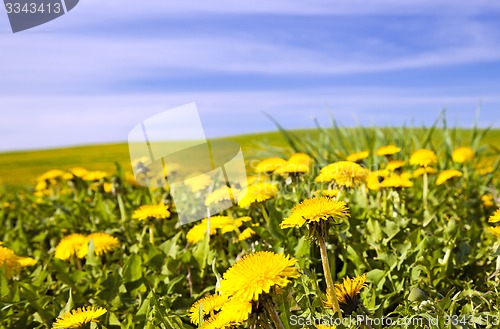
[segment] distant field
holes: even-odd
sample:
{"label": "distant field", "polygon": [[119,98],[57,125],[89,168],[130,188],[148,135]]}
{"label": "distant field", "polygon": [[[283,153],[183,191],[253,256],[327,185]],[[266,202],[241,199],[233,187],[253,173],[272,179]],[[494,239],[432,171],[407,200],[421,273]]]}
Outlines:
{"label": "distant field", "polygon": [[[125,142],[118,144],[110,144],[94,145],[31,151],[0,153],[0,184],[13,185],[20,185],[33,184],[37,176],[51,169],[67,169],[78,166],[93,170],[100,170],[112,172],[116,169],[115,163],[118,163],[126,169],[130,171],[130,163],[128,146]],[[241,145],[244,155],[254,157],[264,146],[268,149],[270,147],[285,148],[285,140],[279,132],[269,132],[221,138],[221,140],[235,141]],[[483,142],[500,148],[500,130],[492,130],[487,135]],[[318,135],[318,130],[297,130],[292,132],[298,136],[309,136],[314,137]],[[460,130],[460,136],[466,141],[470,135],[470,130]],[[439,132],[435,140],[439,141]],[[415,129],[418,134],[421,129]],[[383,130],[389,131],[390,127]],[[346,128],[356,130],[357,128]]]}

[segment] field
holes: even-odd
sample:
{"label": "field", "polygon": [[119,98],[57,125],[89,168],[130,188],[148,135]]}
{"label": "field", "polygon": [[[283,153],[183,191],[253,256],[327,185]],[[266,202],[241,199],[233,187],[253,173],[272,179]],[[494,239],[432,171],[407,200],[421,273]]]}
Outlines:
{"label": "field", "polygon": [[[0,154],[0,216],[0,328],[335,328],[499,328],[500,318],[500,231],[499,158],[500,131],[474,128],[467,130],[447,127],[445,118],[440,118],[432,128],[339,128],[334,121],[332,127],[303,131],[289,131],[226,138],[241,144],[245,156],[249,187],[219,185],[216,178],[201,173],[179,186],[139,186],[132,177],[127,144],[86,146],[63,149]],[[181,226],[181,203],[203,211],[218,208],[220,212]]]}

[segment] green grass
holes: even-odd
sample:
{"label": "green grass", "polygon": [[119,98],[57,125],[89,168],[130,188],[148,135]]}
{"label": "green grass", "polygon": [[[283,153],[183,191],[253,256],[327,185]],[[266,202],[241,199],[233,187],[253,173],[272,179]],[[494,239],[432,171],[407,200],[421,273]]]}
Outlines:
{"label": "green grass", "polygon": [[[113,173],[116,167],[115,163],[120,164],[125,170],[130,170],[130,163],[128,146],[125,142],[117,144],[104,144],[42,150],[0,153],[0,183],[8,185],[22,185],[33,184],[37,176],[51,169],[68,169],[74,167],[83,167],[90,170],[101,170]],[[241,145],[245,157],[250,157],[254,158],[259,155],[286,153],[287,145],[283,135],[277,132],[270,132],[251,134],[221,138],[221,140],[234,141]],[[500,145],[500,130],[490,130],[483,141],[487,145]],[[307,137],[313,140],[319,138],[320,132],[316,130],[296,130],[291,133],[300,138]],[[462,129],[457,129],[463,140],[470,140],[471,130]],[[425,133],[423,129],[414,128],[415,135],[423,137]],[[346,130],[351,130],[353,135],[360,132],[360,128],[342,128]],[[435,143],[440,143],[442,137],[437,130]],[[394,128],[382,128],[384,132]]]}

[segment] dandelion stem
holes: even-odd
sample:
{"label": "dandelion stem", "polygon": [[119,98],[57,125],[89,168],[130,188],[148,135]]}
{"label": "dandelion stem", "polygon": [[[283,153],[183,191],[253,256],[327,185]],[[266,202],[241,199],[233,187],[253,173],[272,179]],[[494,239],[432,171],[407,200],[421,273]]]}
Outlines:
{"label": "dandelion stem", "polygon": [[154,245],[154,223],[152,220],[149,224],[149,239],[151,244]]}
{"label": "dandelion stem", "polygon": [[267,300],[263,300],[263,305],[265,308],[270,317],[273,322],[276,329],[285,329],[285,328],[274,306],[271,301]]}
{"label": "dandelion stem", "polygon": [[326,284],[326,291],[328,300],[332,302],[334,311],[338,313],[339,318],[342,319],[342,316],[338,300],[335,291],[332,277],[328,258],[327,251],[323,236],[320,235],[318,238],[318,242],[320,249],[321,257],[323,268]]}
{"label": "dandelion stem", "polygon": [[117,199],[120,213],[122,225],[125,222],[126,218],[126,214],[124,205],[123,200],[120,194],[118,192],[117,197]]}
{"label": "dandelion stem", "polygon": [[427,204],[428,186],[428,175],[426,170],[425,169],[423,176],[423,202],[424,212],[428,211],[427,210]]}

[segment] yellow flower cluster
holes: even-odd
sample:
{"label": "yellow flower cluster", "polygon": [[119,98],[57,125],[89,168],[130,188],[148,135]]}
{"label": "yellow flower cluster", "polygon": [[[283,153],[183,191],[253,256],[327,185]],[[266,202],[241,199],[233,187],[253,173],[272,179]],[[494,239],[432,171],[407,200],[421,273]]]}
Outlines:
{"label": "yellow flower cluster", "polygon": [[59,243],[56,248],[55,257],[62,260],[67,260],[73,257],[84,258],[88,253],[89,242],[92,240],[94,247],[94,252],[98,256],[116,249],[120,246],[118,239],[108,234],[98,232],[100,233],[93,233],[86,236],[81,234],[72,234],[64,237]]}

